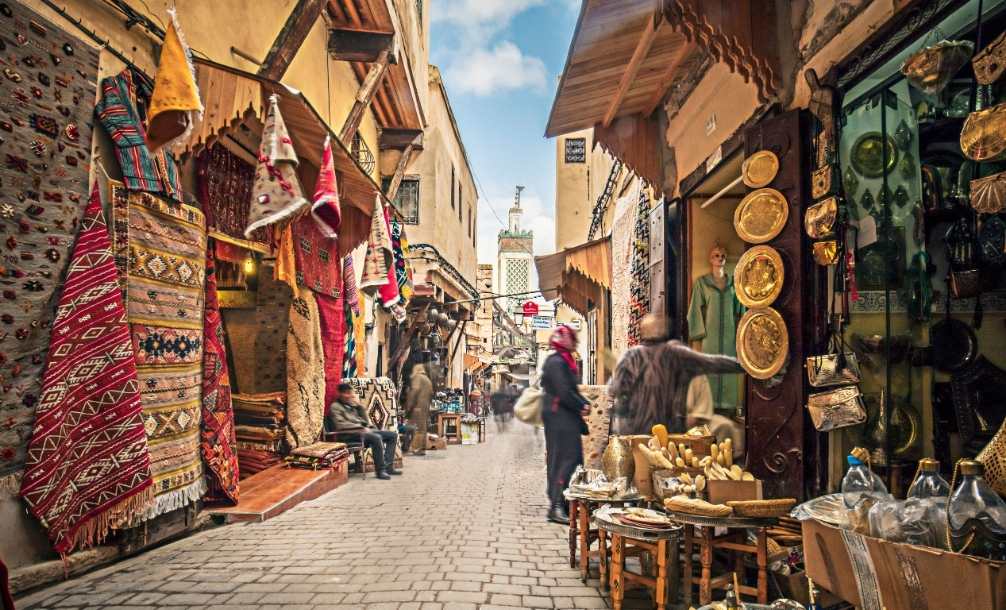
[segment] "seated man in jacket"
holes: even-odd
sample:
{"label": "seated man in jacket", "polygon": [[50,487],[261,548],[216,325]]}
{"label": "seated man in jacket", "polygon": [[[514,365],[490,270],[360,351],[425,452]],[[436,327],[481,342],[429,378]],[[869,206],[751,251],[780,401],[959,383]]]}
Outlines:
{"label": "seated man in jacket", "polygon": [[343,383],[338,386],[339,396],[330,406],[327,422],[328,430],[348,439],[355,439],[361,435],[366,446],[371,449],[377,478],[384,480],[390,479],[390,475],[401,475],[394,467],[395,448],[397,444],[398,435],[395,431],[373,429],[365,409],[359,402],[351,385]]}

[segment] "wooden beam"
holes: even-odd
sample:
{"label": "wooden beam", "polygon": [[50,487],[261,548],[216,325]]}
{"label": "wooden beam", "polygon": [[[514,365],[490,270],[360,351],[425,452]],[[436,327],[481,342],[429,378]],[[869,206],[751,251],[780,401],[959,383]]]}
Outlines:
{"label": "wooden beam", "polygon": [[409,144],[402,153],[397,164],[395,172],[388,186],[387,192],[385,194],[388,200],[394,201],[402,181],[404,177],[406,168],[411,158],[413,151],[413,145]]}
{"label": "wooden beam", "polygon": [[462,338],[465,338],[464,330],[468,322],[467,320],[462,322],[459,328],[459,335],[452,351],[448,360],[448,365],[453,362],[456,355],[457,351],[460,346]]}
{"label": "wooden beam", "polygon": [[609,127],[636,76],[654,41],[659,28],[664,22],[662,13],[657,13],[652,18],[648,19],[628,64],[626,66],[614,95],[602,120],[603,127]]}
{"label": "wooden beam", "polygon": [[693,47],[691,43],[683,41],[680,50],[668,64],[661,76],[656,94],[648,101],[642,113],[644,117],[649,117],[662,101],[670,85],[670,82],[685,59],[690,53]]}
{"label": "wooden beam", "polygon": [[386,150],[390,149],[401,150],[411,146],[416,150],[423,150],[423,131],[415,129],[404,129],[384,128],[379,135],[378,140],[378,146],[379,150]]}
{"label": "wooden beam", "polygon": [[325,4],[325,0],[299,0],[294,8],[273,44],[258,71],[258,75],[277,81],[281,80],[319,16]]}
{"label": "wooden beam", "polygon": [[389,370],[400,371],[401,362],[411,346],[412,339],[415,335],[419,327],[425,322],[424,318],[431,304],[426,302],[419,311],[415,313],[411,324],[402,339],[402,343],[397,346],[396,350],[389,360]]}
{"label": "wooden beam", "polygon": [[375,32],[344,28],[330,28],[328,42],[328,52],[333,59],[341,61],[366,62],[370,63],[377,61],[381,50],[390,49],[394,38],[394,33]]}
{"label": "wooden beam", "polygon": [[339,134],[340,141],[349,148],[362,120],[365,111],[370,104],[377,89],[388,69],[390,61],[390,49],[385,49],[380,52],[377,61],[372,64],[368,73],[357,93],[354,104]]}

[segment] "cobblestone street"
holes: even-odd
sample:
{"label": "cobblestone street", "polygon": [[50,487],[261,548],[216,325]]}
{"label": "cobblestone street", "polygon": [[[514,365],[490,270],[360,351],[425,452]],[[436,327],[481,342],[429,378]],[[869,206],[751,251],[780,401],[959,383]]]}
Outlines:
{"label": "cobblestone street", "polygon": [[528,427],[516,422],[506,434],[490,434],[487,444],[459,447],[406,459],[405,474],[390,481],[353,476],[347,485],[264,523],[218,527],[22,599],[18,608],[99,608],[140,610],[158,607],[284,609],[366,608],[374,609],[607,608],[594,580],[585,585],[568,565],[566,528],[545,521],[543,435],[534,436]]}

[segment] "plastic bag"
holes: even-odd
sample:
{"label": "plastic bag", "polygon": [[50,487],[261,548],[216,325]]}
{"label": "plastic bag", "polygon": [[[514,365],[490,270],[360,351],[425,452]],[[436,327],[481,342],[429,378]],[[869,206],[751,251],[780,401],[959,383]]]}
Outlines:
{"label": "plastic bag", "polygon": [[515,404],[514,414],[517,419],[523,422],[536,426],[542,426],[542,401],[543,393],[540,388],[533,386],[525,388]]}
{"label": "plastic bag", "polygon": [[796,506],[792,510],[789,516],[800,521],[815,520],[837,527],[847,529],[849,525],[848,509],[846,507],[841,493],[832,493],[814,498]]}

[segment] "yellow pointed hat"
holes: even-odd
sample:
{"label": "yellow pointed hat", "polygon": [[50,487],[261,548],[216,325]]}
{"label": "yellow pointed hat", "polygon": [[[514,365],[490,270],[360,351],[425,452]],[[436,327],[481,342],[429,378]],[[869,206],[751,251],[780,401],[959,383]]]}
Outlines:
{"label": "yellow pointed hat", "polygon": [[147,144],[152,152],[184,136],[191,130],[193,123],[192,111],[201,118],[203,107],[200,99],[189,48],[181,35],[175,10],[169,10],[170,21],[162,48],[153,91],[148,111]]}

